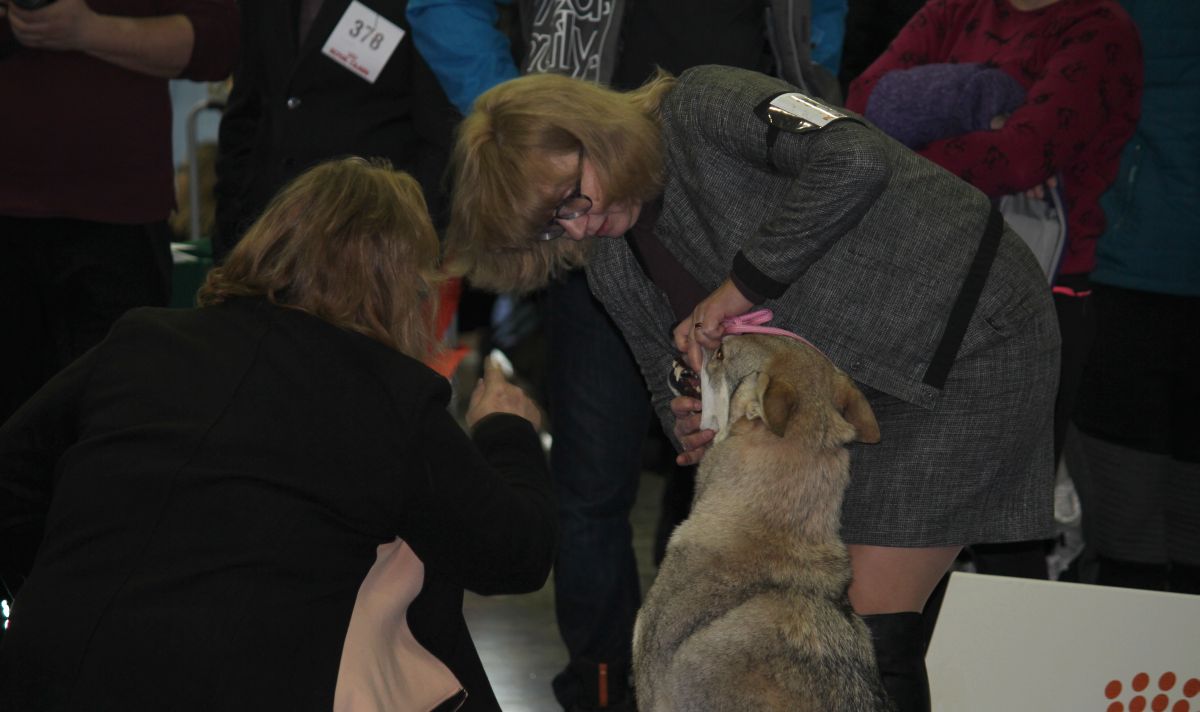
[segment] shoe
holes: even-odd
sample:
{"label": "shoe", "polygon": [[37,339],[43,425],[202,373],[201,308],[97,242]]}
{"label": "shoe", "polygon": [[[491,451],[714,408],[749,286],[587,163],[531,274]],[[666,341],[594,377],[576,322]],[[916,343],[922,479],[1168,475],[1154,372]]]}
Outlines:
{"label": "shoe", "polygon": [[552,684],[555,696],[566,712],[592,712],[598,710],[609,712],[636,712],[633,693],[630,683],[629,663],[599,663],[586,660],[578,660],[570,663],[567,668],[555,677]]}
{"label": "shoe", "polygon": [[587,707],[578,705],[574,705],[569,708],[569,712],[596,712],[600,710],[607,712],[637,712],[636,706],[633,701],[631,690],[628,697],[621,702],[604,707]]}

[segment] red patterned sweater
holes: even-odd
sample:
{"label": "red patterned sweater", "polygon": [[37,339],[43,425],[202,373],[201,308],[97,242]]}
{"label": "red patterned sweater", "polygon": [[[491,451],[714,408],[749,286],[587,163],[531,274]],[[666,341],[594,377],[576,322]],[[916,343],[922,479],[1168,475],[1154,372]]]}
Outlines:
{"label": "red patterned sweater", "polygon": [[1115,178],[1122,146],[1132,135],[1141,111],[1142,57],[1138,31],[1124,10],[1112,0],[1063,0],[1034,11],[1018,11],[1006,0],[931,0],[907,23],[886,51],[851,86],[846,106],[862,114],[875,83],[889,71],[934,63],[988,63],[1016,78],[1028,92],[1025,103],[1012,113],[1002,129],[977,131],[932,142],[918,152],[994,197],[1027,189],[1059,173],[1068,212],[1069,243],[1059,272],[1064,275],[1090,272],[1094,264],[1095,243],[1106,224],[1098,199]]}
{"label": "red patterned sweater", "polygon": [[[142,224],[166,219],[176,203],[171,137],[172,117],[168,80],[128,70],[82,52],[26,48],[15,42],[8,19],[0,19],[0,215],[8,217],[76,219],[121,224]],[[240,24],[238,6],[233,0],[86,0],[96,13],[132,17],[151,17],[182,14],[191,22],[194,35],[193,54],[179,77],[196,81],[225,79],[237,59]]]}

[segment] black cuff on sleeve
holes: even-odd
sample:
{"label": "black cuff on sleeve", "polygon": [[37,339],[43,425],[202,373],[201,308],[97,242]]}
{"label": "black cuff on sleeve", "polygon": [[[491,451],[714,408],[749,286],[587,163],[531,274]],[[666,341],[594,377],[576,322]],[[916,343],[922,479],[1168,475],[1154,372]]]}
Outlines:
{"label": "black cuff on sleeve", "polygon": [[734,285],[743,296],[754,305],[758,305],[765,301],[765,297],[757,293],[742,281],[737,274],[731,273],[730,279]]}
{"label": "black cuff on sleeve", "polygon": [[481,446],[495,442],[507,442],[515,439],[526,438],[532,435],[532,441],[540,445],[537,434],[529,421],[514,414],[502,412],[496,412],[485,416],[476,422],[470,433],[477,445]]}
{"label": "black cuff on sleeve", "polygon": [[740,291],[751,301],[757,304],[769,298],[777,298],[783,294],[790,285],[775,280],[765,275],[746,258],[743,252],[739,251],[734,258],[731,278]]}

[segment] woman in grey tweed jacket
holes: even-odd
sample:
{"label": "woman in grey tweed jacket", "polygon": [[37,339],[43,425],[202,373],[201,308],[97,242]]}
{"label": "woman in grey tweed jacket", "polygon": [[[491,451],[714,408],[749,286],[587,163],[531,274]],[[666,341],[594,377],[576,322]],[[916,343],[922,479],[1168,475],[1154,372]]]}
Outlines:
{"label": "woman in grey tweed jacket", "polygon": [[986,196],[848,113],[810,104],[809,122],[781,122],[768,103],[795,89],[771,77],[712,65],[657,79],[625,95],[565,77],[532,75],[506,83],[481,96],[461,128],[455,154],[456,183],[447,248],[451,261],[483,287],[519,291],[537,288],[571,266],[585,264],[592,290],[619,325],[639,362],[660,417],[682,451],[680,462],[698,462],[713,433],[698,430],[695,400],[671,396],[666,377],[678,352],[717,347],[721,320],[761,304],[774,310],[776,325],[798,332],[826,352],[866,393],[881,425],[883,443],[853,449],[852,476],[843,511],[843,537],[849,546],[854,575],[849,600],[874,630],[884,681],[905,710],[923,708],[923,651],[918,634],[924,602],[963,544],[1036,539],[1052,532],[1052,409],[1057,377],[1059,339],[1051,299],[1034,257],[994,213]]}

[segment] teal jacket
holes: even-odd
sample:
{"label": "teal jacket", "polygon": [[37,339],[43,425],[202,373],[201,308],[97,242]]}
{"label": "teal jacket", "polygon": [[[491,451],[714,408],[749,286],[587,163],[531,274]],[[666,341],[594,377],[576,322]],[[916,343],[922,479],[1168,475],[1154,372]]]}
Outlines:
{"label": "teal jacket", "polygon": [[1118,178],[1101,200],[1109,227],[1098,242],[1093,282],[1156,293],[1200,296],[1200,161],[1200,31],[1200,4],[1194,0],[1120,0],[1141,31],[1145,65],[1145,79],[1142,114],[1134,136],[1123,151]]}

